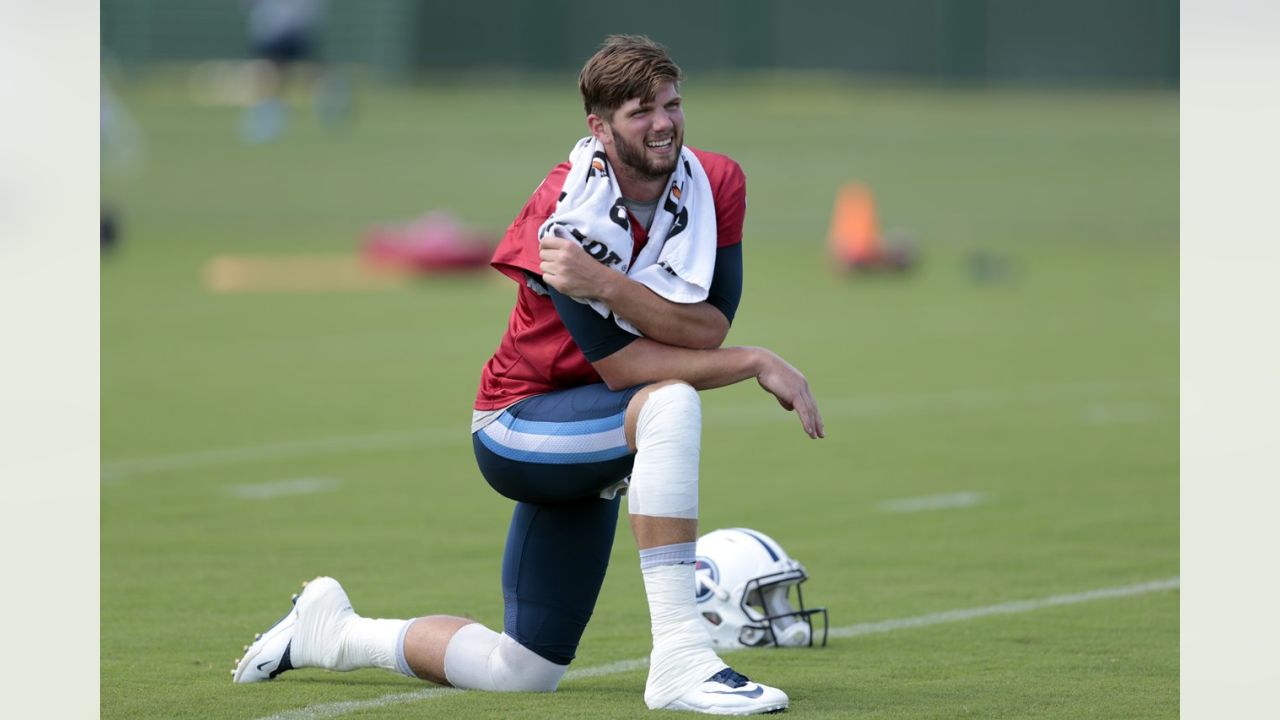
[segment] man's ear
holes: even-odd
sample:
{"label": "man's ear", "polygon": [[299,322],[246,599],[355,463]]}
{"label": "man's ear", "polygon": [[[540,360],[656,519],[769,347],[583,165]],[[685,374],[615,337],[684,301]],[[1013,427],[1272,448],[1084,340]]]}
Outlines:
{"label": "man's ear", "polygon": [[593,113],[588,115],[587,120],[587,126],[592,135],[604,145],[609,146],[612,142],[612,128],[605,119]]}

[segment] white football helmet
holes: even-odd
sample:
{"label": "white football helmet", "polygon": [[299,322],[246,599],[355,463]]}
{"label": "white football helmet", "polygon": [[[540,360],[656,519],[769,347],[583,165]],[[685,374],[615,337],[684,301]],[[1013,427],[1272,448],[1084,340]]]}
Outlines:
{"label": "white football helmet", "polygon": [[[696,596],[699,612],[706,621],[714,645],[727,648],[777,646],[812,646],[814,642],[813,616],[820,614],[822,619],[822,646],[827,642],[827,611],[825,607],[805,609],[800,585],[809,578],[804,567],[792,558],[770,537],[758,531],[742,528],[714,530],[698,539],[696,547]],[[798,609],[791,604],[789,597],[792,586],[796,591]]]}

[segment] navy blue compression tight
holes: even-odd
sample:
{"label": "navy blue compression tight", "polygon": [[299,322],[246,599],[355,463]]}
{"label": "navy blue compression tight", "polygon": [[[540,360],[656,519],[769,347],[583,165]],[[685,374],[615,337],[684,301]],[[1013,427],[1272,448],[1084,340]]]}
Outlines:
{"label": "navy blue compression tight", "polygon": [[623,424],[627,405],[642,385],[617,392],[598,384],[531,397],[510,407],[499,418],[473,435],[473,445],[480,471],[495,490],[516,501],[506,543],[502,572],[505,632],[530,650],[557,664],[569,665],[594,609],[606,573],[616,528],[621,498],[603,499],[599,493],[629,476],[635,456],[627,449]]}

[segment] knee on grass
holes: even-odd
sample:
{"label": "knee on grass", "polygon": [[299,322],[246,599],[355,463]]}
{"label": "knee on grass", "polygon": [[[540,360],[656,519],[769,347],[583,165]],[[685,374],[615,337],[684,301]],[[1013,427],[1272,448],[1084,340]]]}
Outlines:
{"label": "knee on grass", "polygon": [[554,692],[569,666],[554,663],[536,654],[505,633],[497,633],[476,622],[458,630],[447,647],[445,657],[445,674],[450,684],[457,688],[505,692]]}

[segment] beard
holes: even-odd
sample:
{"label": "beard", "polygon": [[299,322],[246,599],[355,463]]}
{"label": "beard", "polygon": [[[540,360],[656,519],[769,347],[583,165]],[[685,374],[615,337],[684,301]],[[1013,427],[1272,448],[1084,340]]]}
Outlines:
{"label": "beard", "polygon": [[670,175],[675,169],[679,160],[682,147],[682,132],[674,134],[672,138],[673,151],[668,158],[652,158],[647,155],[647,148],[643,139],[636,143],[630,143],[619,133],[615,132],[614,136],[619,162],[626,167],[629,172],[641,179],[650,180],[662,179]]}

